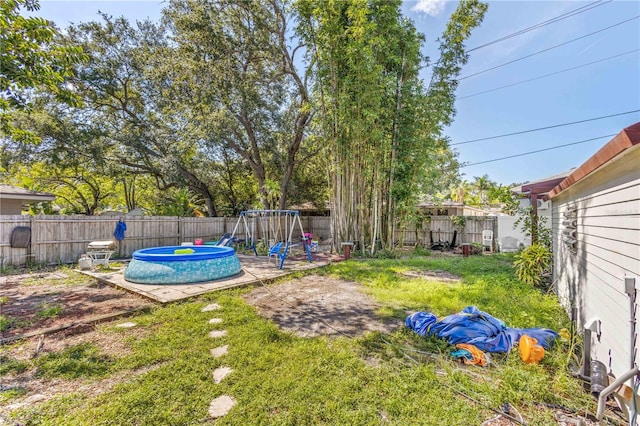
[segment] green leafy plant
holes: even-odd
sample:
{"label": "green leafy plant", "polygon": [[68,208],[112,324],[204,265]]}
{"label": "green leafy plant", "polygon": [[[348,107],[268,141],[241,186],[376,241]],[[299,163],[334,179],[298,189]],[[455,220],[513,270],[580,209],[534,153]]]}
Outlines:
{"label": "green leafy plant", "polygon": [[394,251],[386,249],[382,249],[382,250],[377,251],[374,256],[377,259],[395,259],[398,257],[396,253]]}
{"label": "green leafy plant", "polygon": [[543,280],[543,274],[550,269],[552,262],[552,254],[550,249],[542,244],[538,243],[526,248],[520,253],[515,256],[516,259],[514,265],[516,268],[516,275],[524,283],[532,285],[537,285]]}
{"label": "green leafy plant", "polygon": [[63,311],[63,307],[59,304],[50,304],[47,302],[42,302],[39,307],[37,314],[38,318],[45,319],[54,318],[60,315]]}
{"label": "green leafy plant", "polygon": [[431,250],[428,249],[423,246],[424,245],[418,244],[420,245],[416,245],[416,246],[413,253],[414,256],[430,256],[431,254]]}
{"label": "green leafy plant", "polygon": [[464,229],[466,225],[466,217],[464,216],[450,216],[451,221],[454,226],[460,229]]}
{"label": "green leafy plant", "polygon": [[479,255],[483,253],[484,247],[482,244],[477,242],[473,242],[472,244],[471,242],[471,255]]}
{"label": "green leafy plant", "polygon": [[3,332],[9,330],[14,324],[14,320],[11,319],[4,315],[0,315],[0,332]]}
{"label": "green leafy plant", "polygon": [[101,353],[97,347],[90,343],[84,343],[68,348],[61,352],[51,353],[39,358],[37,364],[37,377],[47,377],[51,378],[56,377],[74,378],[85,377],[98,377],[106,375],[112,367],[114,361],[108,356]]}

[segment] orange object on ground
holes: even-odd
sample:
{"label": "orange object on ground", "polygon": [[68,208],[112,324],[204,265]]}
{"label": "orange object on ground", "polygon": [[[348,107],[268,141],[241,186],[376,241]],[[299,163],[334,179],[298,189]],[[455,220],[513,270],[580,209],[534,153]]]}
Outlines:
{"label": "orange object on ground", "polygon": [[539,345],[537,340],[534,338],[526,335],[522,335],[519,341],[519,351],[521,358],[525,363],[530,364],[538,364],[540,360],[544,357],[545,352],[543,347]]}
{"label": "orange object on ground", "polygon": [[479,349],[474,345],[461,343],[462,344],[456,344],[456,348],[461,349],[467,350],[473,357],[472,361],[466,358],[461,358],[465,364],[470,365],[479,365],[483,367],[486,365],[487,361],[484,352]]}

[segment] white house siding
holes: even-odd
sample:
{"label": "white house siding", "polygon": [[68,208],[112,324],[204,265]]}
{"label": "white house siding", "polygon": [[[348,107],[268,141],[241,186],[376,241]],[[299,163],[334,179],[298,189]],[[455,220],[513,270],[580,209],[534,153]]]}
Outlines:
{"label": "white house siding", "polygon": [[[600,342],[594,339],[592,356],[611,367],[615,375],[619,376],[630,368],[630,300],[625,292],[624,277],[636,278],[636,288],[640,288],[640,145],[636,145],[604,165],[553,198],[553,221],[554,277],[561,302],[568,312],[576,308],[579,329],[593,317],[600,318],[602,326],[602,334]],[[577,249],[573,254],[564,242],[564,212],[576,209]],[[640,331],[640,321],[636,329]]]}

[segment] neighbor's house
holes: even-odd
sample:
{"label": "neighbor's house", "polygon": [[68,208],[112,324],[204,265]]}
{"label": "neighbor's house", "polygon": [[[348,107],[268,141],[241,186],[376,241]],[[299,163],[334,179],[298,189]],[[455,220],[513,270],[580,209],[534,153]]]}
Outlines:
{"label": "neighbor's house", "polygon": [[447,201],[440,202],[422,202],[417,204],[416,207],[425,214],[431,216],[487,216],[493,213],[493,211],[467,205],[461,202]]}
{"label": "neighbor's house", "polygon": [[[547,177],[512,188],[512,192],[517,198],[519,203],[519,207],[526,209],[531,208],[533,215],[539,218],[540,224],[550,229],[552,225],[551,208],[551,202],[545,199],[550,191],[570,174],[571,170],[562,173]],[[499,215],[497,219],[497,232],[496,241],[501,251],[514,251],[520,248],[530,246],[532,243],[531,237],[526,235],[523,231],[522,225],[515,225],[520,217],[518,216]]]}
{"label": "neighbor's house", "polygon": [[0,184],[0,215],[20,215],[24,209],[28,207],[29,204],[48,201],[52,201],[56,198],[53,194],[28,190],[23,188],[5,184]]}
{"label": "neighbor's house", "polygon": [[637,337],[631,338],[631,314],[636,311],[635,290],[640,284],[640,122],[623,130],[596,153],[548,193],[553,205],[553,238],[554,278],[560,300],[565,309],[575,315],[580,330],[586,323],[600,322],[601,328],[601,338],[593,341],[592,356],[609,367],[617,377],[628,371],[635,360],[634,348],[637,348]]}

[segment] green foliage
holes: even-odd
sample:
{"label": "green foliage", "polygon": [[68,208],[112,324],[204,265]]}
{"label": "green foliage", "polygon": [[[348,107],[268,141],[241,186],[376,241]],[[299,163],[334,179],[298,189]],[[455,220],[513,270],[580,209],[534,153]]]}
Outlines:
{"label": "green foliage", "polygon": [[7,315],[0,315],[0,332],[3,332],[8,330],[15,325],[15,320],[6,316]]}
{"label": "green foliage", "polygon": [[62,313],[64,309],[62,305],[58,304],[51,304],[47,302],[42,302],[38,307],[36,314],[39,318],[44,319],[56,318],[58,316]]}
{"label": "green foliage", "polygon": [[72,75],[72,66],[86,58],[78,46],[63,46],[57,42],[58,33],[52,23],[40,17],[26,17],[21,15],[21,7],[31,12],[39,10],[39,2],[35,0],[5,0],[0,3],[0,60],[2,70],[0,77],[0,92],[4,95],[0,96],[0,133],[21,140],[33,142],[38,139],[32,134],[11,122],[11,112],[28,110],[32,107],[30,91],[34,89],[51,92],[62,102],[73,104],[77,99],[71,90],[64,85]]}
{"label": "green foliage", "polygon": [[544,272],[549,272],[552,262],[552,254],[549,248],[542,244],[534,244],[529,247],[525,248],[522,252],[515,255],[516,257],[514,264],[518,278],[523,282],[530,285],[537,285],[542,281]]}
{"label": "green foliage", "polygon": [[514,224],[514,228],[519,226],[524,235],[532,239],[533,243],[538,243],[544,246],[550,251],[552,246],[552,238],[551,229],[547,222],[547,217],[543,216],[533,216],[533,207],[531,206],[527,208],[518,207],[516,210],[516,214],[518,218]]}
{"label": "green foliage", "polygon": [[326,142],[329,165],[330,196],[332,201],[335,239],[352,242],[357,235],[360,247],[374,252],[373,241],[383,241],[383,247],[394,247],[394,228],[397,222],[406,223],[413,220],[413,207],[424,188],[439,187],[457,173],[457,161],[441,131],[443,125],[451,122],[455,112],[453,108],[456,76],[467,59],[463,43],[481,21],[487,6],[476,1],[461,1],[441,39],[441,57],[434,67],[432,83],[426,88],[420,78],[420,71],[428,61],[420,54],[425,37],[417,32],[412,22],[402,17],[400,1],[379,0],[370,2],[352,1],[325,3],[302,1],[297,3],[300,16],[299,33],[308,46],[307,59],[315,78],[315,92],[322,107],[319,119],[320,129]]}
{"label": "green foliage", "polygon": [[19,374],[27,370],[28,366],[27,362],[18,360],[12,357],[2,354],[0,357],[0,376],[7,374]]}
{"label": "green foliage", "polygon": [[392,250],[387,249],[377,250],[374,257],[377,259],[394,259],[398,258],[397,254]]}
{"label": "green foliage", "polygon": [[483,244],[475,242],[471,243],[471,253],[472,255],[476,255],[483,254],[484,250],[484,248]]}
{"label": "green foliage", "polygon": [[454,226],[460,229],[464,229],[466,225],[466,217],[464,216],[450,216],[451,221]]}
{"label": "green foliage", "polygon": [[416,256],[430,256],[432,251],[426,248],[422,245],[416,245],[415,249],[414,247],[413,255]]}
{"label": "green foliage", "polygon": [[481,207],[481,208],[505,206],[506,205],[513,206],[514,198],[511,189],[514,185],[501,185],[493,181],[486,174],[480,177],[474,177],[474,181],[470,182],[463,180],[450,187],[450,192],[449,196],[452,201],[464,203],[465,205]]}
{"label": "green foliage", "polygon": [[38,376],[50,378],[62,377],[72,379],[84,377],[101,377],[105,375],[110,371],[112,361],[107,355],[101,354],[98,348],[88,343],[84,343],[66,349],[59,353],[49,353],[37,359],[36,363]]}
{"label": "green foliage", "polygon": [[23,396],[28,392],[27,388],[21,387],[11,387],[0,390],[0,403],[5,403]]}

